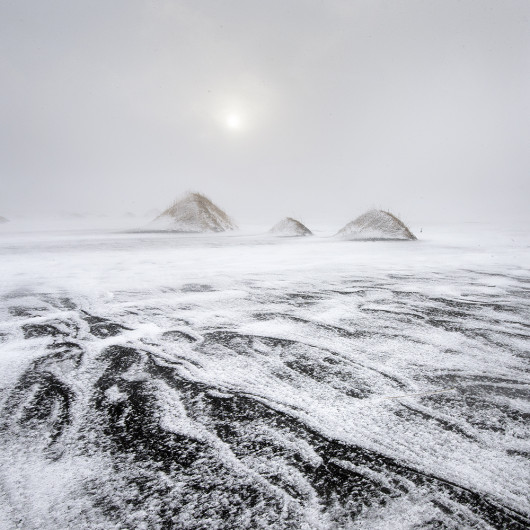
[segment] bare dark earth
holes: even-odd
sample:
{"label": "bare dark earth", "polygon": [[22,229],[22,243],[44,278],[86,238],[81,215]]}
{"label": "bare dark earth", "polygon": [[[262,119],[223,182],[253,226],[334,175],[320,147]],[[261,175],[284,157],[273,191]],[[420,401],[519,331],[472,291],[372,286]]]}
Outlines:
{"label": "bare dark earth", "polygon": [[[199,297],[217,292],[211,285],[193,284],[165,293],[164,308],[155,310],[140,297],[134,310],[117,302],[97,313],[82,300],[29,292],[11,293],[2,300],[7,327],[2,332],[0,346],[17,344],[28,358],[17,376],[2,386],[1,432],[2,458],[1,493],[12,528],[324,528],[383,527],[393,520],[398,528],[478,528],[521,529],[530,528],[528,505],[517,469],[528,465],[529,388],[528,383],[528,308],[525,288],[515,280],[507,297],[456,299],[430,296],[405,289],[407,279],[388,278],[305,292],[249,291],[246,304],[230,321],[207,327],[196,319],[196,310],[212,308]],[[464,467],[475,460],[473,449],[497,459],[505,489],[488,486],[472,467],[459,474],[446,458],[452,454]],[[373,354],[397,347],[424,349],[423,356],[411,356],[408,368],[390,357]],[[405,449],[395,451],[379,433],[380,420],[393,438],[403,427],[418,434],[397,440]],[[339,319],[319,318],[323,304],[336,297],[347,308]],[[352,430],[341,431],[326,406],[352,421]],[[47,484],[55,478],[61,485],[61,493],[50,499]],[[443,363],[428,362],[429,354],[444,356]],[[219,299],[213,303],[219,308],[234,301]],[[452,451],[437,442],[445,436]],[[503,366],[488,372],[492,362]],[[186,294],[185,310],[179,293]],[[154,321],[156,329],[143,327]]]}

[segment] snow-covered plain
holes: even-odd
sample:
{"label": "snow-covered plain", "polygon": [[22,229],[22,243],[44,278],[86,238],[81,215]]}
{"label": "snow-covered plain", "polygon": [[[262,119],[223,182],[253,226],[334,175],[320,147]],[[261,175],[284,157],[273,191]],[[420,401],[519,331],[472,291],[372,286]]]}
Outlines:
{"label": "snow-covered plain", "polygon": [[8,224],[0,231],[0,528],[526,528],[530,525],[529,400],[530,232],[473,225],[425,228],[414,242],[349,242],[326,237],[291,239],[236,233],[217,235],[136,234],[104,231],[20,232]]}

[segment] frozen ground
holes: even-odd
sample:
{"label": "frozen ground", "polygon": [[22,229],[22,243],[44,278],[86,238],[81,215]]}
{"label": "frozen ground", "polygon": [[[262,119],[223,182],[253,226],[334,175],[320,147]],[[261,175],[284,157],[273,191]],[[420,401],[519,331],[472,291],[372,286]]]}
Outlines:
{"label": "frozen ground", "polygon": [[530,232],[467,225],[423,230],[417,242],[345,242],[322,237],[288,239],[246,235],[190,236],[96,232],[19,232],[5,224],[0,233],[0,528],[383,528],[528,528],[530,523],[529,394]]}

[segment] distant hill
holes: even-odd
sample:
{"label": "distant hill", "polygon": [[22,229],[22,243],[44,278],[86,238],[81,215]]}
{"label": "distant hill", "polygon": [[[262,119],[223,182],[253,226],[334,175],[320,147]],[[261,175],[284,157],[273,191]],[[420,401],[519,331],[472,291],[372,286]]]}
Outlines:
{"label": "distant hill", "polygon": [[403,222],[391,213],[386,211],[373,209],[365,213],[343,227],[336,235],[345,239],[357,240],[414,240],[418,239],[414,235]]}
{"label": "distant hill", "polygon": [[237,228],[237,226],[231,218],[221,209],[203,195],[199,193],[190,193],[182,199],[175,202],[150,223],[146,228],[152,230],[171,231],[187,233],[220,232]]}
{"label": "distant hill", "polygon": [[308,236],[313,235],[311,231],[307,227],[297,220],[287,217],[282,220],[272,227],[269,233],[277,236],[284,237],[297,237]]}
{"label": "distant hill", "polygon": [[6,223],[10,221],[7,218],[0,216],[0,224]]}

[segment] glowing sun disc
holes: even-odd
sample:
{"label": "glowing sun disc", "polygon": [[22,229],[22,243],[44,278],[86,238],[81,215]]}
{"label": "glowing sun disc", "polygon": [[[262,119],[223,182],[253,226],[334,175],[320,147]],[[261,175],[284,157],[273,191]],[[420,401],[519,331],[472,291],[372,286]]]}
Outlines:
{"label": "glowing sun disc", "polygon": [[232,130],[236,130],[241,128],[241,119],[239,115],[235,114],[229,114],[226,118],[226,119],[225,123],[227,128]]}

